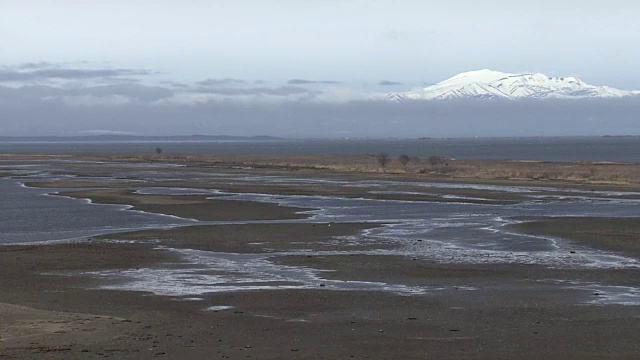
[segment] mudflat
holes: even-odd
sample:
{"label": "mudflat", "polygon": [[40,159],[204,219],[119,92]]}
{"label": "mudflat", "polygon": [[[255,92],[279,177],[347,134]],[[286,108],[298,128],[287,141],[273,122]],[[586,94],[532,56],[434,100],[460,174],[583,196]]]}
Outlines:
{"label": "mudflat", "polygon": [[241,201],[227,201],[223,198],[216,201],[208,201],[209,196],[198,195],[175,196],[149,195],[142,195],[126,190],[118,190],[109,189],[105,190],[92,190],[61,192],[60,195],[78,198],[87,198],[96,203],[132,205],[133,209],[153,213],[158,213],[199,220],[229,221],[240,220],[271,220],[305,218],[300,212],[309,209],[299,209],[269,204]]}
{"label": "mudflat", "polygon": [[540,218],[531,219],[515,226],[515,228],[523,232],[569,238],[581,243],[584,243],[594,247],[606,250],[624,252],[632,255],[636,257],[640,257],[640,218],[604,218],[582,217],[544,218]]}
{"label": "mudflat", "polygon": [[[443,206],[504,206],[498,203],[464,205],[464,197],[509,203],[573,196],[570,189],[528,189],[526,193],[503,192],[499,188],[429,188],[430,201],[420,197],[423,190],[413,182],[396,185],[386,194],[368,183],[351,186],[363,176],[316,173],[318,179],[332,182],[328,187],[286,180],[274,184],[271,177],[286,176],[272,169],[211,169],[196,166],[181,169],[155,169],[163,174],[147,174],[135,166],[110,164],[107,172],[116,179],[144,180],[126,188],[119,182],[102,180],[81,186],[87,177],[73,181],[76,189],[62,189],[65,196],[88,198],[97,203],[131,204],[135,209],[204,220],[207,223],[164,229],[107,234],[65,243],[0,246],[0,358],[62,359],[132,358],[201,358],[314,359],[370,358],[370,359],[476,358],[633,359],[640,353],[640,306],[603,301],[610,289],[570,283],[606,285],[617,289],[640,286],[637,267],[584,268],[556,267],[535,263],[446,262],[399,249],[408,244],[362,237],[363,232],[384,228],[385,222],[308,221],[309,209],[231,198],[229,194],[280,194],[380,200],[377,195],[402,195],[402,200],[419,205],[449,198],[457,201]],[[566,256],[579,256],[590,248],[637,259],[639,227],[638,218],[544,217],[515,218],[509,230],[547,236],[577,244]],[[223,196],[136,194],[131,188],[164,188],[223,189]],[[59,171],[84,177],[104,175],[105,165],[64,164]],[[55,179],[16,179],[57,189],[74,187]],[[213,278],[231,279],[223,285],[237,290],[219,291],[209,283]],[[636,194],[593,194],[633,202]],[[160,282],[172,270],[186,278],[172,283]],[[140,274],[151,286],[127,287]],[[216,177],[199,180],[195,173],[210,172]],[[263,281],[260,290],[242,281]],[[259,276],[286,274],[271,281]],[[243,278],[240,269],[258,277]],[[423,239],[413,239],[417,250]],[[246,223],[226,224],[225,221],[246,221]],[[285,276],[302,276],[294,281]]]}
{"label": "mudflat", "polygon": [[[423,358],[427,356],[442,358],[603,358],[633,358],[637,353],[639,319],[637,307],[578,305],[571,302],[572,293],[557,290],[523,289],[517,285],[536,269],[523,269],[512,275],[506,268],[450,267],[416,263],[410,259],[377,257],[341,257],[347,265],[321,264],[341,271],[336,278],[385,281],[395,278],[407,283],[423,283],[436,287],[447,284],[453,286],[429,296],[410,296],[374,291],[336,291],[317,289],[259,291],[204,294],[198,302],[178,297],[150,295],[146,293],[99,289],[100,283],[89,276],[80,276],[79,272],[146,267],[174,261],[171,255],[153,246],[134,243],[116,244],[95,240],[89,242],[40,246],[4,246],[0,248],[3,273],[0,313],[2,341],[1,354],[6,358],[167,358],[247,358]],[[277,226],[251,226],[245,234],[253,232],[257,238],[275,237],[288,231]],[[479,291],[456,289],[455,285],[485,288]],[[228,243],[217,250],[229,250]],[[67,272],[76,272],[74,276],[63,276]],[[220,310],[205,310],[221,306]],[[348,265],[348,274],[342,273]]]}

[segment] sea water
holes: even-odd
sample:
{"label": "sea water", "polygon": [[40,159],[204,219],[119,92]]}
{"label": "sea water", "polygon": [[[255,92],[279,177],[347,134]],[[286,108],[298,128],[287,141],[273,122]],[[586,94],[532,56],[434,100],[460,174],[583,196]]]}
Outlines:
{"label": "sea water", "polygon": [[392,156],[406,155],[422,157],[437,156],[459,159],[502,159],[556,161],[599,161],[640,162],[640,137],[550,137],[546,138],[473,138],[451,139],[408,139],[404,140],[388,139],[377,140],[371,139],[340,139],[245,141],[178,141],[94,142],[0,142],[0,153],[18,154],[35,153],[61,154],[74,153],[129,153],[133,152],[154,153],[157,147],[161,147],[164,154],[192,153],[197,154],[274,154],[297,155],[351,155],[387,153]]}

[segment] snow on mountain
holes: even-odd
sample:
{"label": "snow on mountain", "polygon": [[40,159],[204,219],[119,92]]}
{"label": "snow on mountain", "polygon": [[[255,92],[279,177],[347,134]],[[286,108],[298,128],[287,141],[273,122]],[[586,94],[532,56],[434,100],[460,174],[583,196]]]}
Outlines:
{"label": "snow on mountain", "polygon": [[640,91],[631,91],[621,90],[605,86],[598,86],[590,85],[575,77],[552,77],[539,73],[512,74],[489,70],[481,70],[462,73],[431,86],[421,89],[403,93],[395,93],[387,94],[386,98],[393,101],[416,100],[435,100],[475,98],[480,99],[540,99],[544,98],[567,99],[592,98],[614,98],[640,95]]}

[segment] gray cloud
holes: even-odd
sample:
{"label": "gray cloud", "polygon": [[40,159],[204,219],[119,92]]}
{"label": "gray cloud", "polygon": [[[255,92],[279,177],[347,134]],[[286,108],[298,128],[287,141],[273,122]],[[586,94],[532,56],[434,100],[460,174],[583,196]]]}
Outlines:
{"label": "gray cloud", "polygon": [[40,61],[42,62],[29,62],[20,64],[16,66],[15,67],[15,68],[20,69],[28,69],[28,70],[45,68],[56,67],[57,65],[52,63],[46,62]]}
{"label": "gray cloud", "polygon": [[144,102],[151,102],[170,97],[174,95],[174,92],[167,88],[155,86],[150,86],[134,83],[119,83],[115,84],[79,87],[69,88],[62,88],[50,86],[36,85],[23,86],[17,88],[0,86],[0,105],[3,101],[27,104],[36,105],[44,99],[50,101],[53,99],[61,99],[64,97],[102,97],[119,96],[128,99]]}
{"label": "gray cloud", "polygon": [[0,86],[0,109],[5,110],[9,107],[25,107],[39,105],[42,99],[48,96],[56,95],[56,96],[60,94],[60,89],[48,86],[25,86],[18,88]]}
{"label": "gray cloud", "polygon": [[[78,80],[101,79],[110,79],[125,76],[130,76],[151,75],[151,71],[139,69],[82,69],[60,68],[44,68],[46,69],[33,68],[29,71],[18,71],[6,68],[0,70],[0,82],[22,82],[53,79]],[[38,66],[36,63],[32,66]]]}
{"label": "gray cloud", "polygon": [[288,84],[293,85],[317,84],[341,84],[341,82],[337,81],[323,80],[319,81],[302,79],[292,79],[287,81]]}
{"label": "gray cloud", "polygon": [[173,96],[174,92],[164,87],[150,86],[133,83],[125,83],[121,84],[113,84],[96,86],[81,88],[72,92],[77,96],[88,95],[99,97],[110,96],[123,96],[131,99],[135,99],[140,101],[151,102]]}
{"label": "gray cloud", "polygon": [[186,89],[190,88],[190,85],[181,82],[171,81],[161,81],[160,83],[164,85],[166,85],[172,88],[181,89]]}
{"label": "gray cloud", "polygon": [[245,82],[244,80],[238,79],[229,78],[226,78],[222,79],[207,79],[202,81],[196,82],[197,85],[209,87],[210,86],[228,85],[233,84],[244,84]]}
{"label": "gray cloud", "polygon": [[195,92],[213,94],[231,96],[261,95],[284,96],[307,94],[314,95],[318,93],[317,91],[297,86],[282,86],[273,88],[267,87],[241,88],[219,87],[210,88],[206,87],[201,87],[194,90]]}
{"label": "gray cloud", "polygon": [[7,87],[0,86],[0,103],[19,100],[23,102],[37,103],[43,99],[61,99],[65,97],[73,97],[77,98],[86,97],[105,98],[117,96],[127,99],[145,102],[151,102],[172,97],[178,92],[187,90],[187,93],[193,93],[217,95],[225,97],[260,96],[284,97],[297,95],[308,98],[318,95],[318,91],[296,86],[264,87],[241,88],[231,87],[212,87],[186,88],[167,86],[153,86],[130,82],[122,82],[113,84],[70,87],[59,87],[47,85],[27,85],[19,87]]}
{"label": "gray cloud", "polygon": [[391,81],[387,80],[383,80],[378,83],[378,85],[383,86],[391,86],[404,85],[403,83],[399,82]]}

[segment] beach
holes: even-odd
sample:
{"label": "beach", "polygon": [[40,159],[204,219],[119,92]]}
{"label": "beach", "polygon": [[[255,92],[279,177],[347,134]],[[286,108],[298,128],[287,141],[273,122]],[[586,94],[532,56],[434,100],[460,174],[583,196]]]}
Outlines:
{"label": "beach", "polygon": [[[147,227],[114,232],[98,225],[92,235],[47,242],[0,245],[0,358],[68,359],[115,358],[399,359],[438,358],[446,359],[543,358],[566,359],[634,358],[639,351],[640,300],[637,202],[639,198],[635,164],[528,164],[520,162],[511,167],[489,162],[430,166],[424,159],[425,172],[405,170],[400,163],[381,169],[374,158],[349,159],[349,169],[323,158],[278,162],[250,157],[219,159],[129,156],[75,156],[65,157],[5,156],[0,173],[34,191],[55,193],[53,198],[105,212],[163,214],[150,219]],[[452,166],[459,170],[441,170],[441,166]]]}

